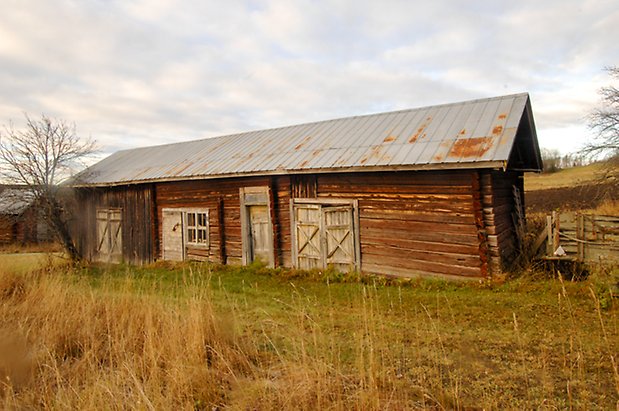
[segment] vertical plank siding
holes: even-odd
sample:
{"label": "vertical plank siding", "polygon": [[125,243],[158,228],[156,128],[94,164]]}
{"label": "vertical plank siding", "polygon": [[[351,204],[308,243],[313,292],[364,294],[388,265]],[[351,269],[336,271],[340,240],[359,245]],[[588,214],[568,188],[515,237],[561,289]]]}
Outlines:
{"label": "vertical plank siding", "polygon": [[79,246],[87,258],[93,258],[95,236],[94,221],[96,207],[118,207],[123,209],[123,255],[125,261],[140,263],[162,258],[162,213],[164,208],[192,208],[209,210],[209,247],[186,250],[189,258],[238,265],[242,260],[241,202],[240,189],[246,187],[269,187],[271,195],[269,200],[275,266],[292,267],[291,216],[290,198],[357,200],[359,217],[357,239],[360,246],[361,271],[372,273],[403,276],[427,275],[476,278],[485,277],[498,270],[503,262],[512,258],[517,247],[511,214],[513,210],[513,184],[521,186],[522,180],[518,173],[493,171],[460,170],[456,171],[425,171],[322,174],[302,176],[245,177],[171,182],[80,190],[80,223],[85,229],[79,229]]}
{"label": "vertical plank siding", "polygon": [[153,229],[155,223],[152,212],[154,199],[153,194],[153,186],[149,184],[103,188],[79,189],[77,195],[78,201],[77,209],[73,214],[73,219],[70,223],[78,249],[86,259],[96,260],[97,239],[96,234],[96,208],[120,208],[122,212],[122,260],[134,264],[140,264],[154,261],[155,239],[152,235]]}

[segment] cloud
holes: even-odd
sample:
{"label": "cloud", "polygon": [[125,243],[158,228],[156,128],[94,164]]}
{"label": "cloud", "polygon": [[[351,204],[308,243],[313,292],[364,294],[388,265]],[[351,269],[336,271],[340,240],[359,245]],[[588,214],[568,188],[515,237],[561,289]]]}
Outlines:
{"label": "cloud", "polygon": [[[446,0],[422,3],[406,1],[292,1],[184,2],[157,0],[11,1],[0,16],[0,123],[5,124],[12,118],[18,125],[23,112],[48,114],[76,122],[79,132],[99,140],[105,151],[190,139],[337,117],[429,105],[523,91],[531,92],[541,146],[576,149],[586,130],[583,117],[597,102],[596,90],[609,80],[600,69],[619,60],[615,39],[619,37],[619,11],[612,1],[598,0],[581,1],[451,2]],[[564,130],[566,136],[559,143],[556,137]]]}

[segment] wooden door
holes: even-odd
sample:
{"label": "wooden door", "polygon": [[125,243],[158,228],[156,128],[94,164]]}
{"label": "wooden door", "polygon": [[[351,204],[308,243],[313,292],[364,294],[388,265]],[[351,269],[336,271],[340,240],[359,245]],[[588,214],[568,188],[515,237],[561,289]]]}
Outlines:
{"label": "wooden door", "polygon": [[325,262],[327,266],[331,265],[339,271],[346,272],[355,268],[355,250],[353,224],[353,211],[351,206],[323,206],[322,211],[323,217],[324,239],[324,254]]}
{"label": "wooden door", "polygon": [[295,234],[295,242],[297,261],[296,267],[307,270],[324,267],[323,260],[321,242],[321,206],[313,204],[303,205],[298,205],[294,208]]}
{"label": "wooden door", "polygon": [[104,262],[122,262],[122,217],[120,209],[98,209],[96,212],[96,235],[97,239],[96,254],[96,260]]}
{"label": "wooden door", "polygon": [[271,192],[269,187],[263,186],[245,187],[240,188],[240,204],[242,243],[242,264],[248,264],[254,261],[259,260],[267,264],[271,267],[275,267],[274,229],[271,217]]}
{"label": "wooden door", "polygon": [[259,260],[265,263],[270,263],[271,245],[270,221],[268,211],[268,206],[264,205],[253,205],[248,206],[250,245],[251,245],[250,254],[250,260],[253,261]]}
{"label": "wooden door", "polygon": [[171,209],[162,209],[162,220],[163,254],[162,256],[164,260],[177,261],[184,261],[185,250],[183,231],[183,214],[181,210]]}
{"label": "wooden door", "polygon": [[357,268],[357,250],[356,245],[357,239],[354,221],[354,209],[352,204],[324,204],[313,202],[311,203],[297,203],[292,206],[293,228],[293,256],[295,267],[303,269],[325,268],[331,266],[340,271],[346,272]]}

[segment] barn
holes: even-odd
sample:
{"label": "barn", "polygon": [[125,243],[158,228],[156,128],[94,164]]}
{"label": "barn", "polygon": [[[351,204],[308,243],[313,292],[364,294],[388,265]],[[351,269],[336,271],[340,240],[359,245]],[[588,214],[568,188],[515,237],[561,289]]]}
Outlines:
{"label": "barn", "polygon": [[73,227],[77,247],[85,258],[96,261],[142,264],[160,260],[198,260],[229,264],[248,264],[258,259],[269,265],[310,269],[332,266],[337,269],[406,277],[424,275],[454,278],[484,278],[500,272],[518,256],[520,227],[523,221],[523,172],[541,171],[542,165],[529,95],[524,93],[443,105],[351,117],[116,152],[82,172],[72,181],[79,199]]}
{"label": "barn", "polygon": [[0,245],[13,244],[32,244],[50,241],[52,236],[44,217],[41,209],[37,205],[34,194],[24,187],[14,186],[9,187],[0,187]]}

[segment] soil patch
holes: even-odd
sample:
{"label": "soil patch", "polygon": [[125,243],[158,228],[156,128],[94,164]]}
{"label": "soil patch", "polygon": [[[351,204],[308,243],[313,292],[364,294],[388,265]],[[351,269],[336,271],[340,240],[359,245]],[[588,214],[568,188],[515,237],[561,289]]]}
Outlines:
{"label": "soil patch", "polygon": [[528,213],[549,212],[555,210],[576,210],[591,209],[595,208],[605,201],[619,199],[619,184],[611,183],[580,185],[571,187],[565,187],[531,191],[525,192],[525,199],[526,209]]}

